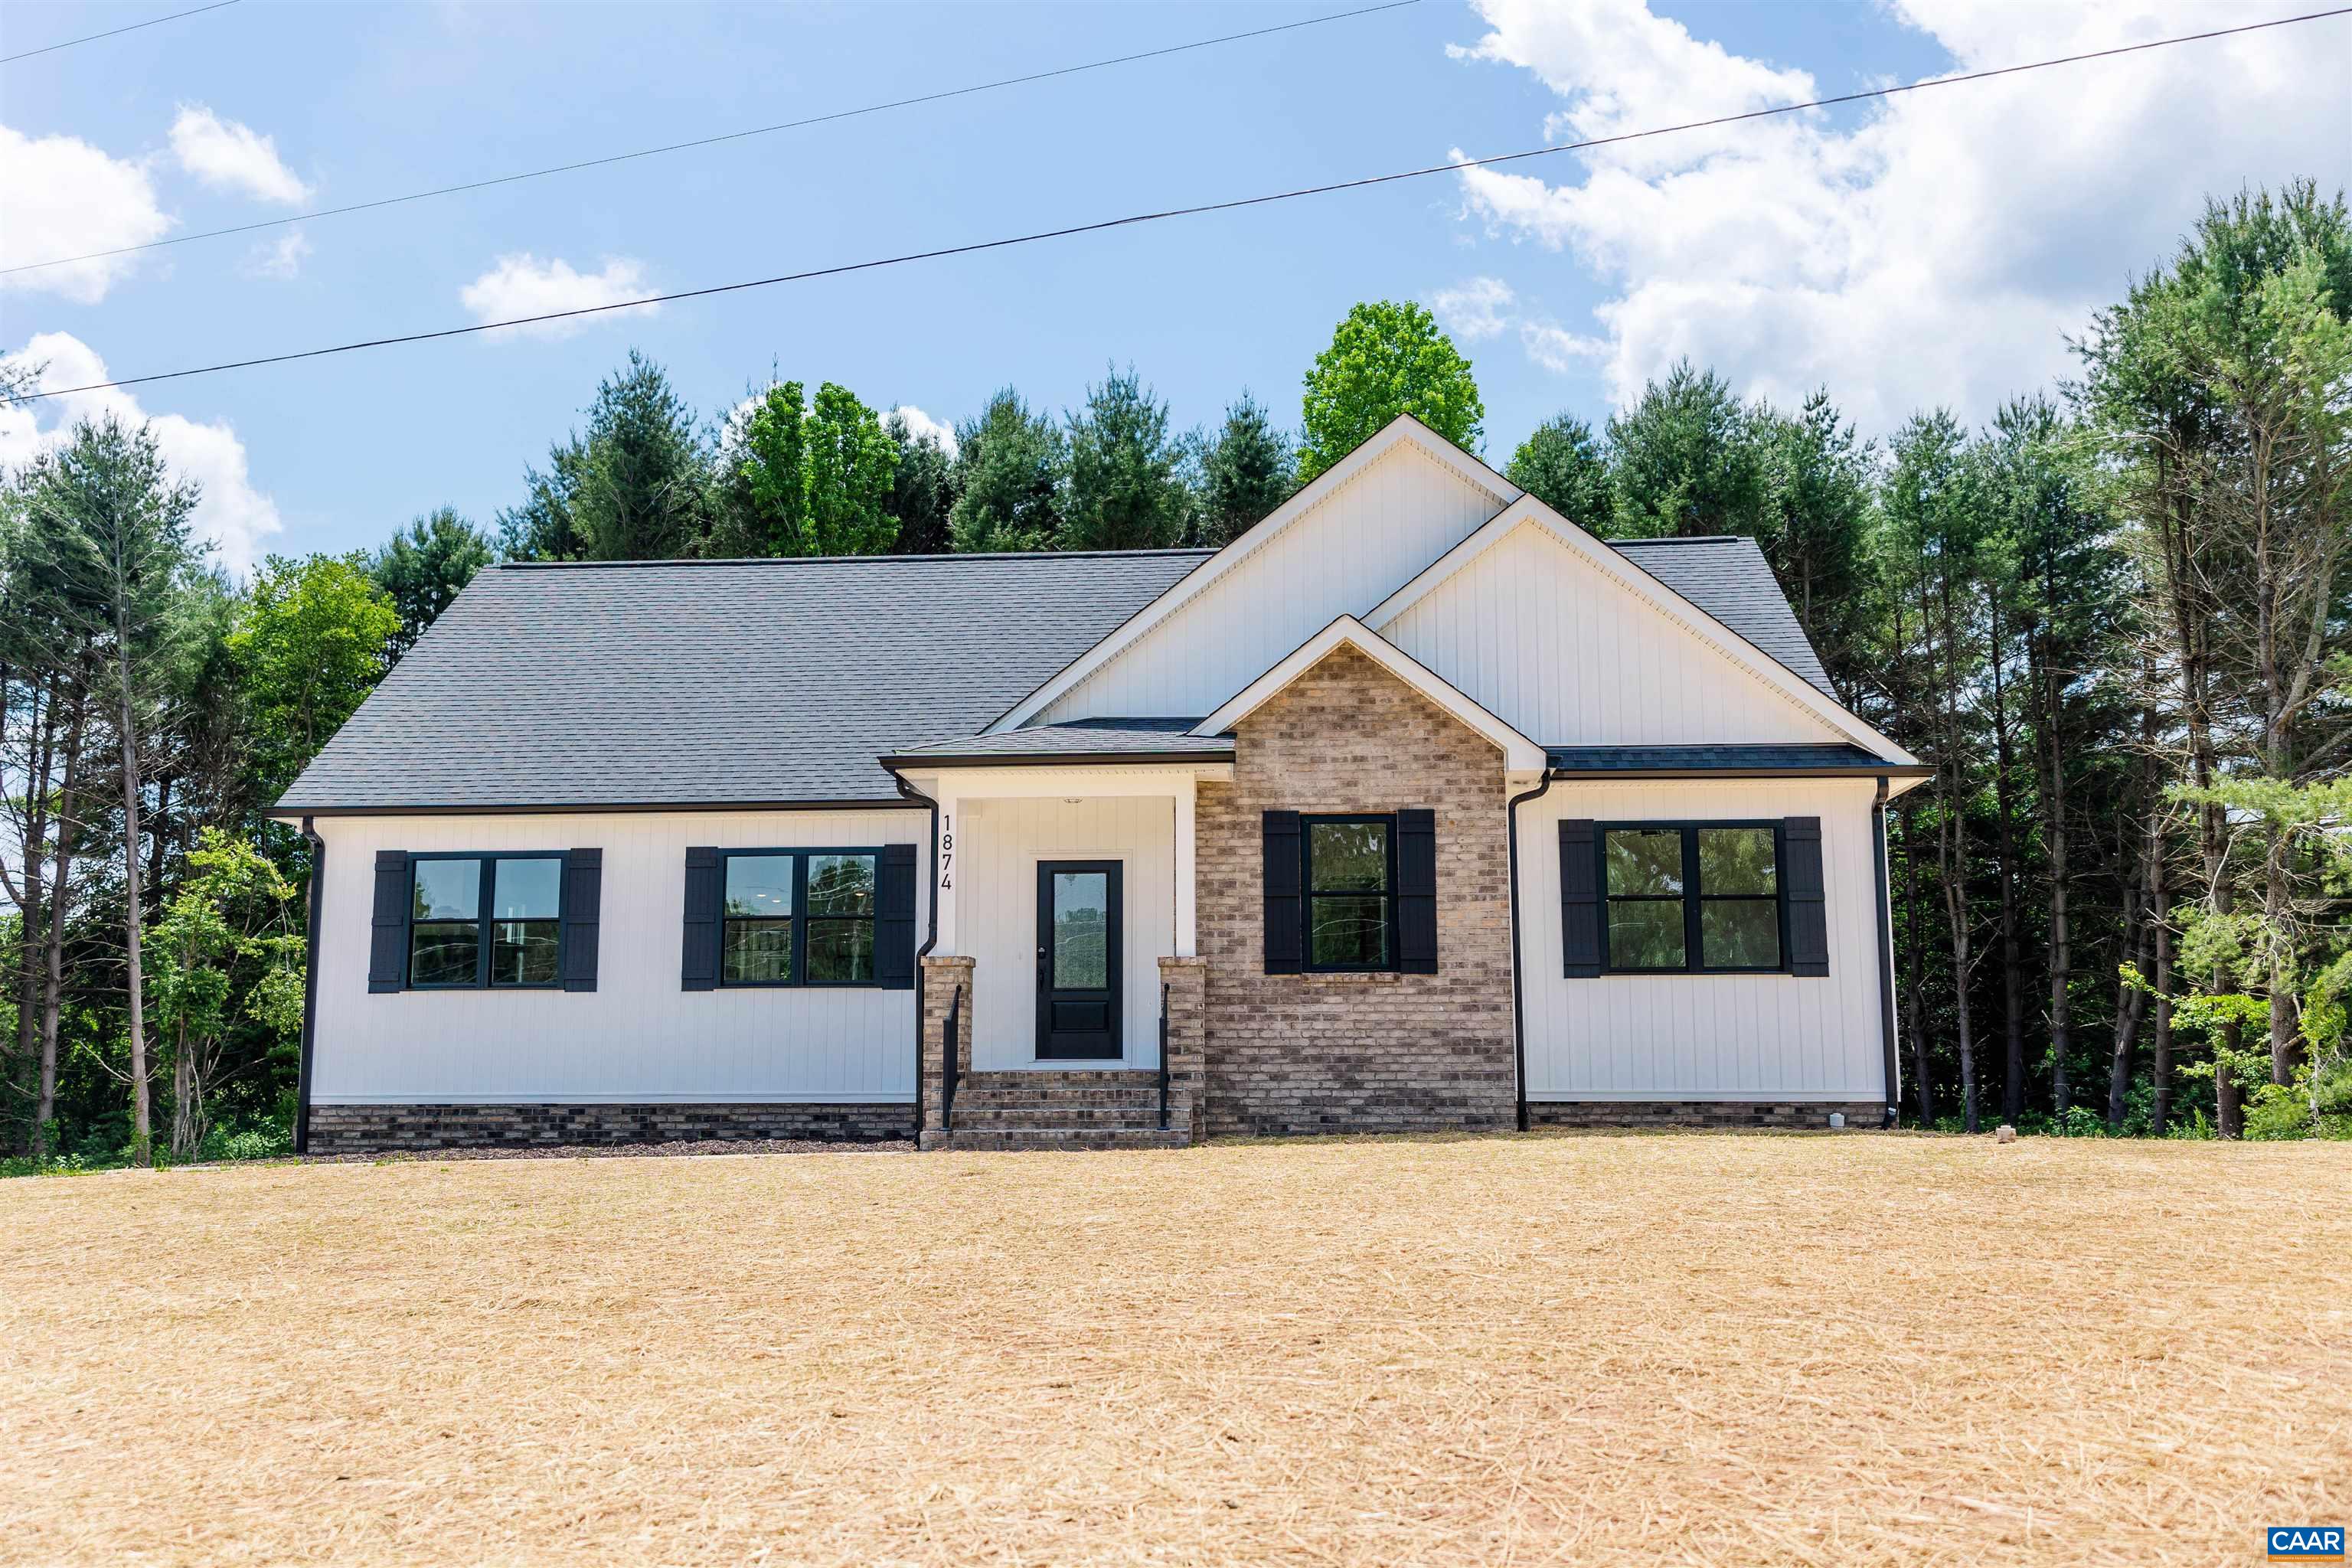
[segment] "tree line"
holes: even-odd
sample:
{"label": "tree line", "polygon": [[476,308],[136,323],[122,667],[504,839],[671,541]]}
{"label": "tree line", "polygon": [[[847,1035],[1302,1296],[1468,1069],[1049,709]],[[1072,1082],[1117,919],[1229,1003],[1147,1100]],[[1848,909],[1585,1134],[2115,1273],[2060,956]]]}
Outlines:
{"label": "tree line", "polygon": [[[2074,380],[2015,397],[1979,429],[1935,409],[1864,440],[1823,388],[1791,409],[1744,399],[1709,369],[1681,363],[1596,429],[1565,414],[1538,426],[1503,465],[1509,479],[1601,537],[1735,533],[1757,539],[1847,705],[1931,763],[1935,776],[1890,811],[1890,867],[1908,1121],[1973,1130],[1993,1115],[2030,1130],[2181,1136],[2352,1136],[2352,1068],[2345,1041],[2352,942],[2344,926],[2352,618],[2342,566],[2352,463],[2352,230],[2344,204],[2306,184],[2212,204],[2177,253],[2084,327]],[[942,437],[834,384],[775,379],[729,410],[696,416],[656,364],[632,352],[488,528],[440,508],[368,552],[268,559],[243,583],[212,566],[189,532],[196,492],[168,472],[148,431],[97,419],[0,481],[0,1135],[22,1168],[282,1151],[290,1123],[309,869],[299,835],[259,816],[479,569],[491,562],[1151,548],[1224,542],[1402,411],[1475,452],[1485,417],[1471,364],[1418,304],[1359,304],[1307,370],[1295,428],[1244,392],[1210,428],[1183,432],[1137,373],[1114,367],[1058,416],[1003,389]]]}

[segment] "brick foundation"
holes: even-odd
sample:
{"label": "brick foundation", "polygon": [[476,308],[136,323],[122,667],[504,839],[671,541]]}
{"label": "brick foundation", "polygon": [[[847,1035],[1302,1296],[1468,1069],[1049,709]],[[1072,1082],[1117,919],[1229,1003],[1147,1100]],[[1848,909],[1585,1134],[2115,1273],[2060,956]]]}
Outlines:
{"label": "brick foundation", "polygon": [[[1350,647],[1339,647],[1238,725],[1234,781],[1200,785],[1196,824],[1198,950],[1205,960],[1206,1131],[1212,1135],[1510,1129],[1515,1121],[1505,775],[1499,750]],[[1261,813],[1268,808],[1316,813],[1384,813],[1425,806],[1436,812],[1439,973],[1433,974],[1321,975],[1264,973]]]}
{"label": "brick foundation", "polygon": [[1884,1106],[1878,1102],[1609,1101],[1530,1102],[1528,1111],[1530,1127],[1600,1128],[1721,1129],[1760,1128],[1826,1130],[1832,1112],[1843,1113],[1846,1130],[1876,1130],[1883,1124]]}
{"label": "brick foundation", "polygon": [[313,1106],[310,1113],[310,1150],[313,1153],[331,1154],[496,1147],[547,1147],[714,1141],[804,1140],[866,1142],[905,1140],[911,1133],[912,1106],[902,1104],[445,1104]]}

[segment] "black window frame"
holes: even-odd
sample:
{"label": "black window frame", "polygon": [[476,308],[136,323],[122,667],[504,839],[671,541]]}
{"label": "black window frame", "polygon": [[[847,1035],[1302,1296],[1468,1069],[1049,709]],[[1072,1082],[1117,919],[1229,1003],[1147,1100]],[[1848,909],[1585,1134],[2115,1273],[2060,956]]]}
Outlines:
{"label": "black window frame", "polygon": [[[562,889],[568,852],[561,850],[501,851],[457,851],[411,852],[406,856],[408,889],[402,953],[403,990],[434,992],[562,990],[565,943]],[[418,921],[414,903],[417,867],[424,862],[470,860],[481,862],[481,873],[477,894],[477,951],[475,978],[470,981],[418,984],[415,978],[415,929]],[[559,867],[556,913],[543,921],[556,927],[554,977],[545,982],[503,982],[490,972],[495,927],[500,922],[489,912],[494,906],[496,867],[501,861],[551,860]]]}
{"label": "black window frame", "polygon": [[[880,951],[882,846],[862,847],[793,847],[724,848],[719,850],[716,984],[719,989],[882,989]],[[781,980],[731,980],[727,977],[727,928],[730,921],[744,919],[772,920],[776,917],[730,917],[726,909],[727,871],[730,861],[737,858],[793,858],[791,978]],[[811,858],[828,857],[865,857],[873,863],[873,910],[865,916],[812,915],[807,912],[808,863]],[[869,946],[870,977],[864,980],[813,980],[808,978],[807,948],[811,923],[866,923],[873,935]]]}
{"label": "black window frame", "polygon": [[[1617,975],[1765,975],[1792,973],[1785,836],[1782,819],[1689,819],[1600,822],[1594,825],[1595,886],[1599,909],[1600,973]],[[1621,900],[1610,891],[1606,845],[1612,832],[1658,832],[1676,831],[1681,836],[1683,891],[1676,895],[1625,895],[1622,902],[1679,902],[1683,905],[1685,964],[1673,967],[1620,967],[1611,957],[1611,904]],[[1772,835],[1774,891],[1770,894],[1706,894],[1699,872],[1698,832],[1708,829],[1768,829]],[[1774,903],[1780,962],[1765,967],[1703,964],[1702,909],[1706,901]]]}
{"label": "black window frame", "polygon": [[[1400,972],[1400,945],[1398,925],[1399,837],[1397,813],[1301,813],[1299,816],[1300,899],[1300,962],[1302,973],[1384,973]],[[1318,893],[1314,885],[1312,846],[1316,825],[1377,824],[1383,827],[1385,849],[1385,887],[1379,896],[1384,900],[1383,962],[1376,965],[1317,963],[1313,959],[1314,908],[1318,897],[1360,899],[1369,896],[1361,889],[1331,889]]]}

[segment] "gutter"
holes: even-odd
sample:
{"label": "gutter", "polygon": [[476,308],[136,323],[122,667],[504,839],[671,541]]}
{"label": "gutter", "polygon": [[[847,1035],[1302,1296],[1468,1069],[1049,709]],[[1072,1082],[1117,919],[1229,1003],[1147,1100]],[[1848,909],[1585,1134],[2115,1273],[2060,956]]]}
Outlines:
{"label": "gutter", "polygon": [[297,1110],[293,1131],[293,1152],[298,1155],[309,1152],[312,1068],[316,1026],[319,960],[323,905],[323,886],[326,853],[325,842],[316,831],[311,817],[302,817],[299,831],[311,848],[306,938],[305,989],[298,1061]]}
{"label": "gutter", "polygon": [[1935,776],[1933,767],[1875,763],[1843,768],[1802,767],[1668,768],[1549,769],[1548,777],[1587,780],[1727,779],[1817,779],[1876,777],[1883,786],[1889,777],[1926,779]]}
{"label": "gutter", "polygon": [[878,759],[886,768],[913,767],[930,768],[1037,766],[1107,766],[1173,763],[1200,765],[1234,763],[1235,752],[1229,747],[1221,751],[1152,750],[1149,751],[1066,752],[961,752],[943,754],[895,753]]}
{"label": "gutter", "polygon": [[1874,863],[1876,881],[1874,900],[1877,927],[1885,1103],[1881,1127],[1893,1128],[1899,1118],[1900,1078],[1895,997],[1891,921],[1891,902],[1885,811],[1890,795],[1888,776],[1878,777],[1872,808]]}
{"label": "gutter", "polygon": [[919,1143],[923,1126],[924,972],[921,962],[934,951],[938,939],[937,904],[939,868],[940,805],[936,800],[913,788],[905,779],[894,772],[892,777],[901,796],[929,807],[932,889],[927,900],[927,935],[915,954],[914,993],[916,1019],[915,1026],[914,1123],[912,1134]]}
{"label": "gutter", "polygon": [[1529,1128],[1527,1082],[1523,971],[1521,945],[1521,905],[1517,810],[1521,804],[1545,795],[1550,787],[1554,777],[1548,771],[1536,787],[1510,798],[1507,803],[1511,952],[1512,964],[1516,1120],[1517,1130],[1525,1133]]}

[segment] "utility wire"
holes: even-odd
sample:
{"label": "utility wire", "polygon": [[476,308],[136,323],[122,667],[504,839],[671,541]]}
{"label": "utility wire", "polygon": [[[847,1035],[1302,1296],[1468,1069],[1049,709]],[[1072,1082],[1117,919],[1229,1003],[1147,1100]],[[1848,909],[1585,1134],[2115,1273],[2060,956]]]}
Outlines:
{"label": "utility wire", "polygon": [[14,62],[54,51],[222,8],[236,4],[238,0],[216,0],[214,4],[135,24],[68,40],[42,47],[0,58],[0,64]]}
{"label": "utility wire", "polygon": [[18,395],[5,401],[21,403],[390,346],[444,339],[865,271],[914,262],[982,252],[1175,218],[1236,210],[1623,142],[1973,81],[2248,33],[2352,14],[2351,6],[2017,65],[1731,114],[1669,126],[1267,194],[1138,214],[1052,229],[620,301],[459,327],[387,337]]}
{"label": "utility wire", "polygon": [[383,207],[714,145],[1073,75],[1368,16],[1417,5],[1421,0],[1385,0],[1382,4],[1130,54],[855,108],[793,121],[406,194],[88,253],[0,268],[0,276],[247,233],[311,220]]}

